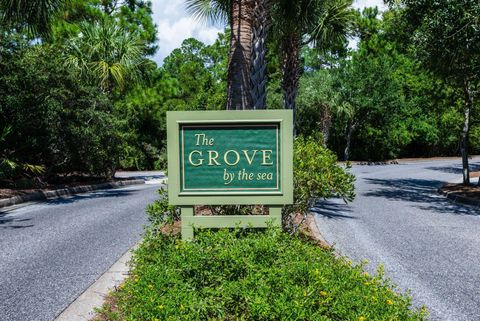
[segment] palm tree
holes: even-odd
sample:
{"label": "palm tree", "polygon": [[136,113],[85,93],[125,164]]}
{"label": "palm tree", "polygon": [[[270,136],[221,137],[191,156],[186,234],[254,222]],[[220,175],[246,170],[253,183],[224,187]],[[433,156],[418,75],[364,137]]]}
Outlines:
{"label": "palm tree", "polygon": [[143,68],[153,63],[144,58],[144,45],[137,34],[129,32],[112,21],[107,18],[99,22],[89,23],[84,22],[80,26],[80,32],[78,36],[71,39],[66,46],[66,50],[65,65],[79,72],[80,76],[96,83],[104,92],[109,93],[115,88],[123,89],[128,81],[139,79]]}
{"label": "palm tree", "polygon": [[265,54],[266,49],[265,42],[267,31],[267,15],[270,5],[270,0],[186,0],[187,10],[195,17],[212,22],[223,21],[227,20],[230,26],[231,32],[228,68],[228,92],[227,109],[241,109],[264,108],[265,104],[266,69]]}
{"label": "palm tree", "polygon": [[27,27],[33,34],[46,35],[49,33],[52,18],[62,7],[67,0],[0,0],[0,21],[8,25],[21,26]]}
{"label": "palm tree", "polygon": [[347,34],[355,16],[354,12],[351,8],[352,0],[328,0],[324,1],[314,0],[278,0],[274,6],[273,11],[276,35],[281,43],[282,86],[284,97],[285,108],[294,110],[295,113],[299,81],[302,69],[300,53],[303,46],[308,45],[312,45],[320,49],[327,49],[332,45],[346,40]]}

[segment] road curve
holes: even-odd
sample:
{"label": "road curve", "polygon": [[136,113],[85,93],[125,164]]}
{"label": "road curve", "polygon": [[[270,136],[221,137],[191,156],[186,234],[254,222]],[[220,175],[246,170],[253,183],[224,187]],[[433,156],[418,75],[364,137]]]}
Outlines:
{"label": "road curve", "polygon": [[[430,312],[430,320],[475,321],[480,320],[480,209],[453,203],[437,193],[437,188],[447,181],[458,181],[461,177],[461,160],[440,160],[436,161],[413,162],[396,165],[368,166],[354,165],[353,171],[357,177],[357,199],[347,206],[339,200],[323,201],[314,209],[317,224],[326,241],[334,245],[338,252],[351,258],[357,262],[363,259],[370,261],[367,267],[371,272],[380,264],[384,264],[387,276],[400,286],[401,290],[411,289],[415,306],[426,305]],[[480,158],[474,158],[472,162],[474,168],[480,168]]]}
{"label": "road curve", "polygon": [[[59,314],[100,276],[133,245],[140,240],[146,220],[145,207],[157,198],[158,184],[146,184],[108,190],[101,190],[19,207],[0,210],[0,321],[51,321]],[[162,173],[145,173],[145,178],[161,177]]]}

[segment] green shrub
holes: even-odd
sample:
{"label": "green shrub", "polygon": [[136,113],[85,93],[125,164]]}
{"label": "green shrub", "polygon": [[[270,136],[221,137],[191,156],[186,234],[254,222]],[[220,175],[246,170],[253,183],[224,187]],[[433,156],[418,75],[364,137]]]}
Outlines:
{"label": "green shrub", "polygon": [[351,166],[347,163],[344,167],[338,164],[336,155],[331,151],[323,146],[322,139],[309,136],[308,138],[300,137],[296,138],[294,144],[293,169],[294,191],[294,204],[285,207],[283,213],[284,226],[288,229],[292,228],[292,214],[299,213],[306,215],[315,203],[320,199],[325,199],[333,197],[341,197],[345,202],[354,200],[355,195],[354,188],[355,176],[347,171]]}
{"label": "green shrub", "polygon": [[[44,167],[46,176],[51,177],[57,174],[81,173],[94,175],[111,176],[118,164],[122,142],[119,131],[119,120],[112,112],[113,105],[111,99],[97,88],[83,83],[69,70],[63,67],[60,51],[46,44],[31,46],[25,38],[20,35],[8,33],[0,38],[0,129],[9,127],[12,131],[0,141],[0,150],[8,152],[8,158],[13,160],[18,164],[32,164]],[[6,175],[16,179],[20,174],[16,171],[11,171]]]}
{"label": "green shrub", "polygon": [[178,207],[174,206],[168,204],[168,194],[166,189],[162,188],[158,190],[159,197],[160,198],[153,203],[148,205],[146,209],[148,220],[154,230],[160,229],[163,225],[172,223],[175,221],[180,219],[180,211]]}
{"label": "green shrub", "polygon": [[360,265],[352,267],[350,262],[297,237],[288,235],[276,229],[270,229],[266,231],[247,232],[222,230],[218,232],[206,231],[198,233],[195,241],[185,243],[172,237],[149,234],[134,255],[132,275],[114,294],[115,307],[106,305],[101,312],[102,317],[112,320],[329,320],[425,320],[425,311],[410,310],[410,300],[406,295],[393,292],[391,283],[379,275],[369,276]]}

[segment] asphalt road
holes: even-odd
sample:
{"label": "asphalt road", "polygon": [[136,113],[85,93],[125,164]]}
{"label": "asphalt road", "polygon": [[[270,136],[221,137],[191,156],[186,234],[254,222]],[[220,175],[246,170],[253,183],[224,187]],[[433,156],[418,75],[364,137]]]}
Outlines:
{"label": "asphalt road", "polygon": [[[150,180],[149,184],[99,191],[62,198],[40,203],[24,205],[14,209],[0,209],[0,321],[51,321],[97,279],[132,246],[140,240],[146,220],[145,207],[157,198],[158,180]],[[139,176],[149,179],[162,177],[161,172],[147,172]],[[121,176],[133,176],[124,172]]]}
{"label": "asphalt road", "polygon": [[[315,208],[317,224],[327,242],[334,245],[338,252],[349,257],[358,262],[364,258],[370,262],[367,267],[372,272],[378,264],[384,263],[387,276],[399,285],[400,290],[411,289],[415,306],[427,305],[431,314],[430,320],[475,321],[480,320],[480,209],[452,203],[437,193],[436,189],[446,181],[457,181],[461,179],[461,164],[459,160],[450,160],[406,163],[398,165],[354,166],[353,171],[357,177],[357,198],[352,204],[346,205],[338,200],[322,202]],[[480,158],[476,158],[471,162],[475,168],[480,168]]]}

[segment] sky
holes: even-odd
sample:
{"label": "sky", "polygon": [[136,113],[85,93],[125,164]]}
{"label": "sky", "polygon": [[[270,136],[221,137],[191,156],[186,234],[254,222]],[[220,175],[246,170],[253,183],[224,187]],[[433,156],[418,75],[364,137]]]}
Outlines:
{"label": "sky", "polygon": [[[159,64],[162,64],[163,59],[169,55],[171,51],[180,46],[183,40],[188,38],[193,37],[207,44],[212,44],[217,37],[218,33],[223,32],[224,26],[218,25],[208,25],[202,22],[197,21],[188,14],[185,9],[185,0],[152,0],[153,8],[153,17],[154,21],[157,25],[158,32],[157,36],[158,40],[159,49],[153,59]],[[369,6],[373,6],[384,7],[383,0],[355,0],[354,7],[360,9]]]}

